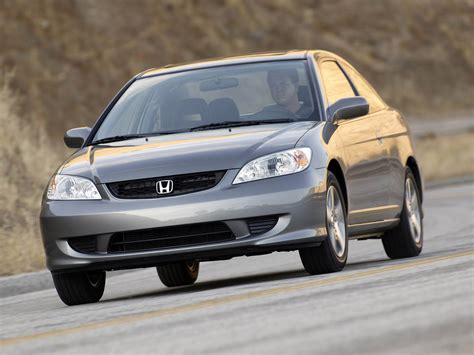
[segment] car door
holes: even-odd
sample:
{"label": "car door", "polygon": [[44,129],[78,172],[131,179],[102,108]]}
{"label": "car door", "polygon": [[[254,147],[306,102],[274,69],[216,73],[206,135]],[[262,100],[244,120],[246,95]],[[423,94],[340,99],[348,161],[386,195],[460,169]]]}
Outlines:
{"label": "car door", "polygon": [[[365,116],[339,122],[336,131],[343,143],[346,169],[346,180],[349,204],[348,223],[350,225],[379,221],[385,219],[387,207],[389,203],[388,182],[389,168],[386,155],[386,148],[382,139],[377,137],[377,123],[381,116],[380,111]],[[320,61],[320,69],[328,106],[340,99],[346,97],[356,96],[357,92],[337,62],[333,59]]]}
{"label": "car door", "polygon": [[365,97],[368,101],[370,106],[369,115],[373,115],[374,119],[373,125],[377,139],[382,143],[389,168],[387,179],[389,199],[387,207],[384,212],[383,219],[391,219],[397,217],[402,209],[404,188],[405,172],[404,164],[400,160],[399,143],[398,141],[400,137],[407,134],[403,119],[397,111],[387,107],[387,106],[376,92],[366,80],[351,66],[345,62],[340,62],[341,66],[353,84],[358,94]]}

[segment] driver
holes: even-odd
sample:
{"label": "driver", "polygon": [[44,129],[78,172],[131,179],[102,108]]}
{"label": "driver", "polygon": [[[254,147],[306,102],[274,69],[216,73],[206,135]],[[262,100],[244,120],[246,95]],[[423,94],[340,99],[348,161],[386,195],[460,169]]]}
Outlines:
{"label": "driver", "polygon": [[308,117],[312,113],[312,109],[309,107],[301,104],[298,99],[298,74],[296,69],[280,69],[276,70],[270,70],[267,75],[267,81],[272,97],[276,104],[266,107],[261,113],[279,112],[281,117],[271,117],[274,118],[285,118],[289,117],[304,118]]}

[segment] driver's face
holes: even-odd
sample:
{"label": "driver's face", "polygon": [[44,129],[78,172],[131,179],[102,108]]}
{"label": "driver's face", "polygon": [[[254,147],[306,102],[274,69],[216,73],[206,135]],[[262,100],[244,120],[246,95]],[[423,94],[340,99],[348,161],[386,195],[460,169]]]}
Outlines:
{"label": "driver's face", "polygon": [[269,88],[270,88],[271,94],[276,103],[282,106],[287,106],[291,101],[297,94],[296,84],[292,82],[290,78],[286,75],[282,74],[272,75],[268,80]]}

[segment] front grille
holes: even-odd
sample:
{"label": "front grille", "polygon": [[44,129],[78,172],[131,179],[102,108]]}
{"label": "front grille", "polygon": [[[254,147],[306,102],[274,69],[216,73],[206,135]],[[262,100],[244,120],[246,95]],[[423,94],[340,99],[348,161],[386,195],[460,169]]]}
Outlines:
{"label": "front grille", "polygon": [[276,224],[278,220],[278,216],[262,216],[264,217],[259,217],[247,219],[247,224],[251,235],[262,234],[272,229]]}
{"label": "front grille", "polygon": [[97,250],[96,236],[84,236],[86,237],[81,237],[69,238],[68,240],[68,244],[75,250],[82,253],[95,253]]}
{"label": "front grille", "polygon": [[[165,197],[181,195],[209,189],[217,185],[224,175],[226,171],[215,171],[213,172],[206,172],[180,175],[151,178],[110,183],[107,185],[113,196],[123,199],[144,199]],[[157,194],[156,185],[159,180],[173,180],[173,192],[166,194]]]}
{"label": "front grille", "polygon": [[109,244],[109,253],[142,251],[205,244],[227,241],[235,239],[234,235],[227,226],[227,225],[221,222],[205,223],[167,227],[114,233]]}

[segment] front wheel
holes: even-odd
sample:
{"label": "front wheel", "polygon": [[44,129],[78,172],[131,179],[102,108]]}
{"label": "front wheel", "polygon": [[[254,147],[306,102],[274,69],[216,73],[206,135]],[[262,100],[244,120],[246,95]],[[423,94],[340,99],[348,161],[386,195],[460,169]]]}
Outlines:
{"label": "front wheel", "polygon": [[65,304],[70,306],[98,302],[102,296],[105,288],[106,275],[105,271],[96,271],[92,272],[81,272],[52,274],[54,285],[60,298]]}
{"label": "front wheel", "polygon": [[189,285],[193,284],[197,279],[199,272],[199,261],[195,260],[191,261],[180,262],[169,264],[157,266],[157,272],[160,279],[163,284],[168,287],[173,287]]}
{"label": "front wheel", "polygon": [[409,168],[407,168],[405,182],[405,187],[404,202],[399,225],[393,229],[385,232],[382,238],[383,245],[387,256],[393,259],[412,257],[419,255],[423,246],[423,229],[421,203],[419,191],[413,174]]}
{"label": "front wheel", "polygon": [[318,274],[336,272],[342,270],[346,264],[348,252],[348,243],[347,230],[346,211],[343,197],[337,178],[330,172],[328,172],[326,200],[326,216],[327,238],[320,246],[301,249],[299,251],[301,260],[306,271],[311,274]]}

